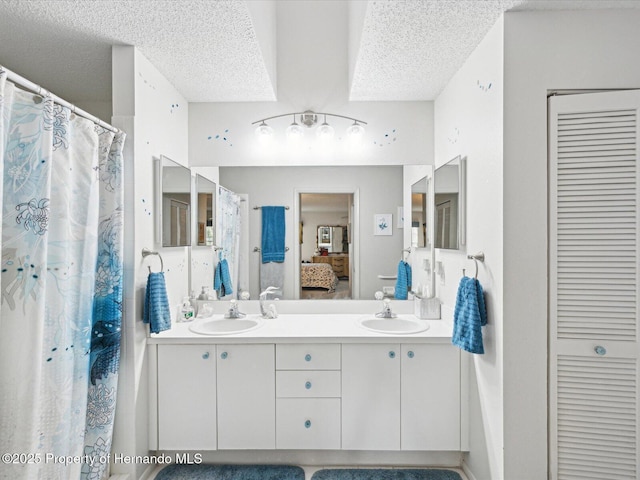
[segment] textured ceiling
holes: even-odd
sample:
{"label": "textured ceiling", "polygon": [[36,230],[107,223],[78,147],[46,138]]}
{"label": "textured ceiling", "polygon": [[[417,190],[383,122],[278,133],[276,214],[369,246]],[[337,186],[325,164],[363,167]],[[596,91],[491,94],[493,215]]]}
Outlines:
{"label": "textured ceiling", "polygon": [[503,13],[508,10],[594,9],[611,8],[640,8],[640,1],[636,0],[412,0],[396,1],[374,0],[368,3],[350,91],[350,99],[358,101],[392,100],[397,101],[434,100],[440,92]]}
{"label": "textured ceiling", "polygon": [[[263,3],[251,0],[0,0],[0,63],[72,102],[109,102],[111,98],[111,45],[135,45],[190,102],[274,101],[276,89],[257,30],[263,19],[256,5],[269,9],[274,0]],[[509,10],[615,8],[639,8],[639,0],[372,0],[367,3],[358,51],[354,52],[355,62],[351,86],[347,85],[348,65],[338,65],[345,73],[335,72],[332,78],[343,78],[351,100],[433,100],[503,12]],[[278,0],[278,11],[301,11],[307,5],[322,9],[322,1]],[[304,59],[326,56],[327,52],[298,49],[303,57],[285,59],[291,63],[304,63]],[[312,34],[321,38],[328,30],[305,18],[300,20]],[[283,38],[290,29],[279,28],[277,46],[299,44],[300,38]],[[305,88],[309,85],[284,82],[287,88]],[[310,92],[302,97],[312,99],[327,92]],[[290,97],[289,92],[278,90],[279,97]],[[277,49],[272,38],[265,48]],[[326,9],[332,8],[332,2],[325,0]],[[335,22],[345,28],[348,22]],[[323,42],[319,41],[316,48],[323,48]]]}
{"label": "textured ceiling", "polygon": [[[243,1],[173,0],[1,0],[0,5],[0,63],[62,96],[76,100],[111,100],[111,44],[135,45],[189,101],[275,101],[275,91],[268,74],[247,4]],[[55,78],[65,78],[65,85],[57,85]]]}

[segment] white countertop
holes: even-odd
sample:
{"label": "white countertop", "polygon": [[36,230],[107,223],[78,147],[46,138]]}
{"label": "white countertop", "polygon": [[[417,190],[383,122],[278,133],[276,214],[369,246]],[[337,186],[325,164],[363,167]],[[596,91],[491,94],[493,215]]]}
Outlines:
{"label": "white countertop", "polygon": [[[356,343],[450,343],[453,325],[451,320],[422,320],[412,315],[402,313],[401,317],[428,324],[430,328],[421,332],[410,334],[403,333],[399,334],[379,333],[371,331],[361,326],[357,321],[365,317],[370,318],[374,315],[352,314],[304,314],[293,313],[280,315],[275,319],[265,319],[263,325],[258,328],[241,333],[221,335],[203,335],[192,332],[189,328],[191,322],[173,324],[171,329],[157,334],[149,334],[148,344],[186,344],[261,343],[339,343],[343,342]],[[224,316],[218,313],[211,318],[221,318]],[[257,318],[254,314],[246,318]]]}

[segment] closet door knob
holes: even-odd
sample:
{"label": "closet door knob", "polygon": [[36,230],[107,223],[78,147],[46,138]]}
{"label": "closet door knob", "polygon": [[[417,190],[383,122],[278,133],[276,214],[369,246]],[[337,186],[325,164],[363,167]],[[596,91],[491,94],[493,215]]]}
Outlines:
{"label": "closet door knob", "polygon": [[596,346],[594,349],[595,353],[598,355],[602,356],[606,355],[607,352],[605,347],[601,346]]}
{"label": "closet door knob", "polygon": [[202,354],[202,358],[206,360],[209,358],[210,354],[209,352],[206,352]]}
{"label": "closet door knob", "polygon": [[408,358],[414,358],[415,355],[413,351],[408,351],[407,354]]}
{"label": "closet door knob", "polygon": [[227,359],[228,355],[228,353],[226,352],[222,352],[220,356],[220,358],[224,360],[225,359]]}
{"label": "closet door knob", "polygon": [[389,351],[388,356],[390,357],[388,358],[394,359],[396,355],[394,351]]}

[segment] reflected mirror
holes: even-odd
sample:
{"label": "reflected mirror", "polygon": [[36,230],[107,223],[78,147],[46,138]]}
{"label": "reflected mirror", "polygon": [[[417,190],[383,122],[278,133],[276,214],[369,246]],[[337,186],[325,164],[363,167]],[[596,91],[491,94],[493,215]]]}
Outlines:
{"label": "reflected mirror", "polygon": [[458,250],[465,244],[465,160],[459,156],[436,169],[434,184],[435,221],[434,230],[434,248]]}
{"label": "reflected mirror", "polygon": [[197,173],[196,178],[196,240],[198,246],[211,246],[215,244],[215,213],[216,203],[215,199],[216,187],[215,183],[201,175]]}
{"label": "reflected mirror", "polygon": [[158,236],[163,247],[189,246],[191,234],[191,174],[189,169],[162,155],[157,165],[159,166],[157,191],[159,196],[158,201]]}
{"label": "reflected mirror", "polygon": [[346,225],[337,225],[335,226],[318,226],[317,233],[317,250],[320,255],[335,253],[348,253],[348,242]]}
{"label": "reflected mirror", "polygon": [[412,185],[411,190],[411,247],[424,248],[428,247],[427,224],[428,184],[428,178],[424,177]]}

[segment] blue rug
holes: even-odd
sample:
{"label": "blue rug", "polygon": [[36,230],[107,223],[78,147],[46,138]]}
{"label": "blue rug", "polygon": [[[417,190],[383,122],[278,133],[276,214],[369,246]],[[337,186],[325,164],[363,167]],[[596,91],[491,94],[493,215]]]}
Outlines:
{"label": "blue rug", "polygon": [[431,469],[324,469],[313,474],[312,480],[462,480],[459,474],[451,470]]}
{"label": "blue rug", "polygon": [[176,465],[165,466],[155,478],[155,480],[305,480],[305,474],[303,469],[295,466],[262,465]]}

